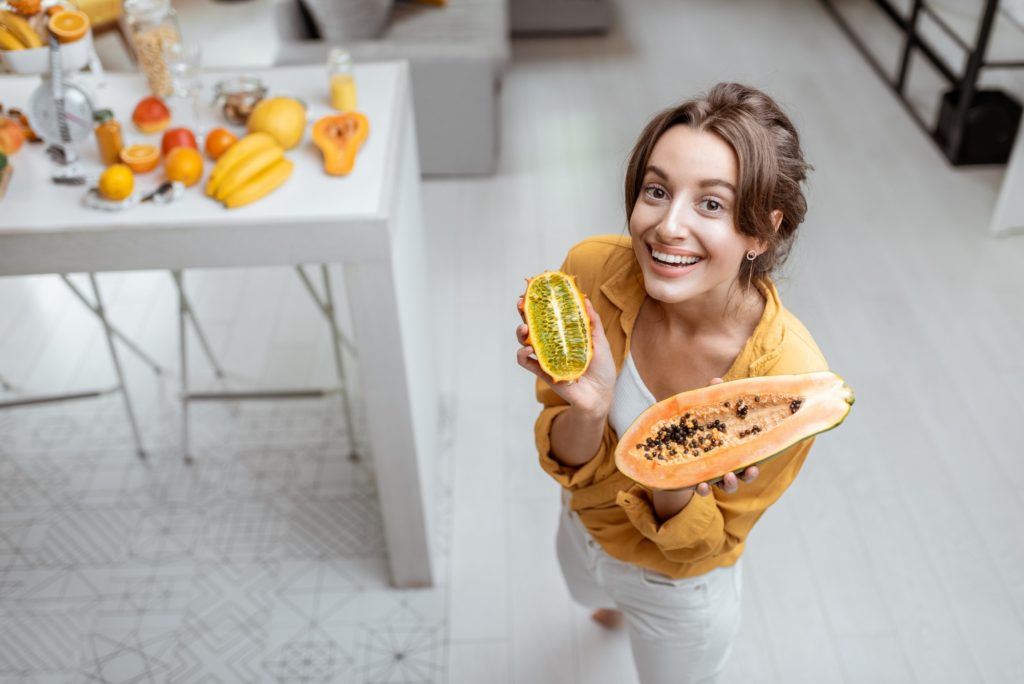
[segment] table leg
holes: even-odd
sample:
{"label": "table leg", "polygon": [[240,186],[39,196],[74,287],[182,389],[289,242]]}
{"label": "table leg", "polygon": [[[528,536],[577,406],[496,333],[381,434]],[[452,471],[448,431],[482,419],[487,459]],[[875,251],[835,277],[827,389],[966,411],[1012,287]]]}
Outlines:
{"label": "table leg", "polygon": [[[163,371],[161,366],[117,328],[108,322],[107,324],[112,335],[118,339],[141,360],[152,368],[155,374],[162,375]],[[97,308],[74,284],[66,274],[60,274],[61,279],[77,298],[95,315],[99,315]]]}
{"label": "table leg", "polygon": [[191,464],[193,460],[190,452],[190,440],[189,391],[187,361],[187,322],[186,318],[188,307],[184,293],[183,272],[175,270],[172,274],[178,290],[179,357],[181,392],[181,450],[183,459],[186,464]]}
{"label": "table leg", "polygon": [[350,348],[352,346],[339,330],[328,268],[327,264],[321,264],[321,273],[325,295],[322,301],[305,272],[303,266],[296,266],[296,270],[311,296],[325,317],[330,328],[334,360],[343,406],[343,410],[346,423],[346,433],[349,445],[349,453],[347,457],[351,462],[360,460],[355,432],[351,400],[341,347],[347,343]]}
{"label": "table leg", "polygon": [[95,274],[91,272],[88,275],[96,305],[94,310],[103,325],[104,334],[112,362],[118,379],[119,387],[124,401],[125,409],[133,434],[139,458],[145,458],[146,454],[143,446],[132,403],[127,387],[117,351],[114,342],[114,333],[107,318]]}
{"label": "table leg", "polygon": [[434,368],[421,352],[429,346],[429,334],[416,315],[411,315],[409,297],[395,284],[395,275],[388,265],[354,264],[345,268],[347,289],[350,299],[367,412],[368,440],[374,463],[393,585],[400,587],[423,587],[433,582],[429,519],[435,502],[430,494],[437,430],[437,397],[429,377]]}
{"label": "table leg", "polygon": [[179,307],[184,305],[185,313],[190,320],[202,348],[210,364],[218,378],[222,378],[226,375],[217,362],[210,345],[196,316],[183,286],[183,277],[181,271],[172,271],[171,273],[175,283],[179,298]]}

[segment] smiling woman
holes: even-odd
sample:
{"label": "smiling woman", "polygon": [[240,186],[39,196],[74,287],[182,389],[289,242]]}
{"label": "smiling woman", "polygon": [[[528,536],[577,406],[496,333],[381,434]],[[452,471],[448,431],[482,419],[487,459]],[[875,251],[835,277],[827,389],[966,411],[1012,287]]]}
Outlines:
{"label": "smiling woman", "polygon": [[760,90],[736,84],[718,84],[706,94],[659,113],[644,128],[630,156],[624,185],[629,236],[597,236],[574,246],[559,270],[576,278],[591,321],[592,357],[586,372],[572,383],[558,382],[540,368],[529,342],[531,329],[524,323],[517,328],[519,364],[537,376],[537,396],[543,407],[534,429],[541,465],[563,488],[563,508],[557,540],[558,557],[571,595],[606,626],[626,623],[641,683],[712,681],[728,658],[739,623],[741,582],[739,563],[747,535],[766,508],[779,498],[796,476],[812,444],[805,440],[760,466],[729,474],[713,488],[708,482],[677,490],[651,490],[630,481],[614,464],[617,439],[647,407],[670,396],[725,380],[826,370],[826,362],[804,326],[782,306],[770,276],[785,259],[807,207],[801,187],[807,172],[795,128],[774,101]]}

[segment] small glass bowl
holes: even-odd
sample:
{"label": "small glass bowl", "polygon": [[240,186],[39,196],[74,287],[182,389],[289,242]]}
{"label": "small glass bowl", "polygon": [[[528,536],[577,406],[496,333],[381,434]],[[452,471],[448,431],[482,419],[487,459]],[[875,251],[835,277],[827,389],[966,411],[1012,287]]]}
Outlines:
{"label": "small glass bowl", "polygon": [[266,96],[267,88],[259,78],[251,76],[241,76],[220,81],[215,84],[215,93],[214,106],[219,108],[227,121],[235,125],[244,125],[256,104]]}

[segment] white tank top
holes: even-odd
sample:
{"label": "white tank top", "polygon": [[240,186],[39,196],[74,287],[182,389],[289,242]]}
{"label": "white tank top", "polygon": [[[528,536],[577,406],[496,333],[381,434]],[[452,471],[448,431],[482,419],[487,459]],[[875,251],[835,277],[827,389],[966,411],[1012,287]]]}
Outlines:
{"label": "white tank top", "polygon": [[631,353],[627,353],[623,368],[617,379],[612,404],[609,415],[609,421],[616,434],[621,436],[625,431],[641,413],[656,402],[653,395],[641,379],[633,361]]}

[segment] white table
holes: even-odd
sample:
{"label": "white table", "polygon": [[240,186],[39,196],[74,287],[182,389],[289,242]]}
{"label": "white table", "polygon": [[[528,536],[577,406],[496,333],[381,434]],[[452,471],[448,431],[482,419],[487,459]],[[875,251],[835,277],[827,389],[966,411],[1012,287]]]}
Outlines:
{"label": "white table", "polygon": [[[0,276],[150,269],[181,269],[334,263],[343,264],[358,357],[362,372],[370,443],[374,458],[393,584],[401,587],[426,586],[433,582],[429,532],[432,501],[430,485],[437,442],[437,396],[433,370],[425,248],[419,196],[419,172],[407,65],[403,62],[356,65],[361,110],[369,117],[371,129],[352,174],[341,179],[322,172],[321,156],[306,131],[305,141],[287,155],[297,164],[292,178],[274,193],[246,207],[228,211],[193,187],[180,202],[165,207],[142,205],[114,214],[83,207],[84,188],[57,186],[47,181],[51,168],[39,145],[25,148],[12,159],[16,170],[5,199],[0,202]],[[328,112],[326,72],[319,66],[246,71],[260,76],[273,93],[293,93],[307,102],[313,120]],[[106,86],[95,90],[98,107],[113,108],[130,142],[159,142],[159,136],[142,136],[129,123],[133,106],[146,92],[141,76],[108,74]],[[4,105],[25,107],[38,79],[3,75],[0,84]],[[84,161],[99,169],[94,140],[80,149]],[[153,187],[162,179],[160,170],[137,178],[138,183]],[[204,93],[208,98],[214,82],[226,74],[206,74]]]}

